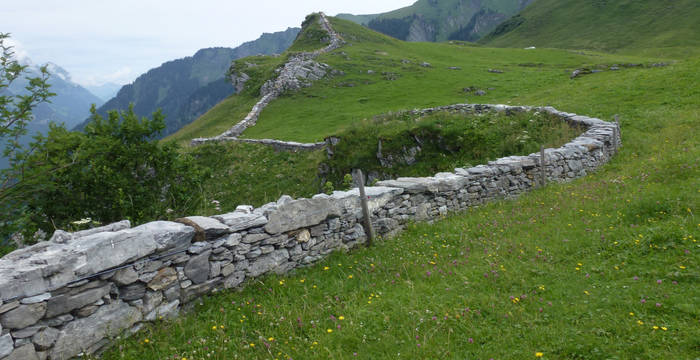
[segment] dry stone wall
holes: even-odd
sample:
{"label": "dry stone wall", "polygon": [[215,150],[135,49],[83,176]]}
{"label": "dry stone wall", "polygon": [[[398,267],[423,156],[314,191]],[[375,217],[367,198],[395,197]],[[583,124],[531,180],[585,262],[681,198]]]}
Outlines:
{"label": "dry stone wall", "polygon": [[[50,241],[16,251],[0,259],[0,360],[67,359],[83,354],[96,352],[121,333],[138,331],[144,322],[177,316],[183,306],[204,294],[242,286],[246,281],[269,273],[285,273],[295,268],[313,264],[333,251],[350,249],[366,241],[365,231],[361,225],[361,207],[358,189],[319,195],[309,199],[293,199],[287,196],[258,208],[239,206],[234,212],[209,217],[193,216],[173,222],[158,221],[131,228],[127,221],[99,229],[76,233],[56,232]],[[400,178],[366,188],[372,222],[378,234],[386,236],[400,231],[408,222],[432,219],[495,199],[515,196],[533,187],[539,174],[539,153],[526,156],[511,156],[482,165],[424,178]],[[472,112],[497,111],[544,111],[552,113],[571,123],[586,126],[586,132],[569,143],[557,149],[546,149],[546,176],[551,181],[567,181],[587,174],[608,161],[618,149],[617,126],[598,119],[561,112],[551,108],[512,107],[501,105],[454,105],[420,111],[427,112],[445,110]]]}
{"label": "dry stone wall", "polygon": [[[245,118],[220,135],[210,138],[196,138],[191,141],[191,145],[195,146],[211,142],[240,141],[238,138],[246,129],[255,125],[263,109],[272,101],[287,91],[297,91],[304,87],[310,87],[313,82],[321,79],[329,73],[334,73],[327,64],[317,62],[312,60],[323,54],[330,52],[344,45],[344,40],[332,27],[325,14],[320,12],[318,21],[321,28],[328,33],[328,45],[312,52],[302,52],[292,55],[284,65],[276,70],[277,78],[267,81],[261,88],[261,98],[253,107]],[[266,142],[275,141],[269,144],[281,149],[290,150],[307,150],[311,148],[316,148],[314,143],[304,144],[265,139]],[[242,90],[246,81],[250,78],[246,73],[232,75],[232,81],[238,92]]]}

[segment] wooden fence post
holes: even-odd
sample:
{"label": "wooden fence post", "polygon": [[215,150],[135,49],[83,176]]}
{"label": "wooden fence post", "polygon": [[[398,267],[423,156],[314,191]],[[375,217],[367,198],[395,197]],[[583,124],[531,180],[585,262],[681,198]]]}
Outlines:
{"label": "wooden fence post", "polygon": [[540,174],[541,176],[540,183],[543,188],[546,184],[546,163],[545,156],[544,145],[541,145],[540,152]]}
{"label": "wooden fence post", "polygon": [[359,187],[360,197],[364,220],[364,225],[365,231],[367,238],[367,247],[371,246],[374,239],[374,231],[372,227],[370,213],[369,211],[367,198],[364,185],[364,176],[361,170],[359,168],[356,172],[356,180],[358,181]]}

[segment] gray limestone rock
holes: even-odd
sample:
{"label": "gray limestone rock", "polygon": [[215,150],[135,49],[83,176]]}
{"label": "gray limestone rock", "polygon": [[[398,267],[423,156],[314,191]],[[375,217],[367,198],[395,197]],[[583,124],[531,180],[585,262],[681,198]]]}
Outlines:
{"label": "gray limestone rock", "polygon": [[179,313],[179,308],[180,300],[178,299],[169,303],[161,305],[156,309],[152,310],[147,316],[146,314],[145,320],[149,321],[153,321],[157,319],[172,319],[176,317]]}
{"label": "gray limestone rock", "polygon": [[180,286],[178,285],[174,285],[164,291],[164,295],[167,301],[172,301],[180,298]]}
{"label": "gray limestone rock", "polygon": [[193,244],[187,249],[187,253],[194,254],[200,254],[212,248],[212,244],[211,244],[207,242],[197,242]]}
{"label": "gray limestone rock", "polygon": [[46,313],[46,318],[52,318],[58,315],[64,314],[87,305],[94,303],[109,293],[112,285],[107,284],[100,287],[86,290],[86,291],[75,294],[64,294],[52,297],[48,302],[48,305]]}
{"label": "gray limestone rock", "polygon": [[79,318],[83,318],[91,315],[97,311],[99,307],[100,306],[93,305],[89,305],[74,311],[75,316]]}
{"label": "gray limestone rock", "polygon": [[12,310],[0,315],[0,322],[3,328],[12,329],[21,329],[36,324],[46,313],[47,306],[45,302],[27,305],[22,305]]}
{"label": "gray limestone rock", "polygon": [[265,231],[271,234],[277,234],[305,227],[316,225],[323,221],[330,216],[340,216],[339,211],[332,204],[328,198],[316,198],[312,199],[302,199],[289,202],[279,206],[276,212],[272,212],[268,215],[269,221],[265,227]]}
{"label": "gray limestone rock", "polygon": [[165,289],[178,280],[177,274],[176,270],[170,267],[160,269],[157,273],[153,278],[147,285],[151,290],[157,291]]}
{"label": "gray limestone rock", "polygon": [[139,282],[119,288],[119,298],[124,301],[131,301],[141,299],[145,295],[146,289],[145,284]]}
{"label": "gray limestone rock", "polygon": [[122,286],[131,284],[137,281],[139,277],[138,273],[134,269],[132,266],[116,271],[111,279],[113,281],[118,285]]}
{"label": "gray limestone rock", "polygon": [[222,284],[223,279],[219,278],[216,278],[203,283],[190,286],[182,290],[181,295],[181,303],[186,304],[203,294],[208,293]]}
{"label": "gray limestone rock", "polygon": [[190,244],[195,234],[195,228],[178,223],[166,221],[155,221],[133,228],[137,231],[143,232],[145,236],[153,236],[157,246],[157,251],[160,252],[183,249],[187,248]]}
{"label": "gray limestone rock", "polygon": [[130,228],[131,224],[129,220],[125,220],[118,222],[114,223],[103,226],[75,232],[71,233],[61,230],[56,230],[53,235],[49,241],[56,243],[69,243],[74,240],[83,237],[103,232],[114,232]]}
{"label": "gray limestone rock", "polygon": [[242,239],[242,235],[239,233],[235,233],[230,235],[224,240],[223,246],[227,247],[228,248],[232,248],[236,246],[240,243]]}
{"label": "gray limestone rock", "polygon": [[229,226],[231,232],[237,232],[251,228],[260,226],[265,225],[268,221],[266,217],[262,215],[258,214],[250,214],[239,212],[234,212],[226,214],[213,216],[216,219]]}
{"label": "gray limestone rock", "polygon": [[36,325],[34,326],[30,326],[20,330],[14,331],[11,332],[13,338],[16,339],[21,339],[31,337],[42,329],[46,327],[42,325]]}
{"label": "gray limestone rock", "polygon": [[60,331],[54,328],[48,327],[40,331],[32,337],[32,341],[35,345],[36,349],[41,351],[49,349],[54,344],[57,339],[59,335]]}
{"label": "gray limestone rock", "polygon": [[163,294],[160,292],[156,292],[148,291],[143,298],[143,306],[140,310],[145,314],[152,312],[157,307],[162,304],[163,300]]}
{"label": "gray limestone rock", "polygon": [[280,249],[282,250],[277,250],[267,255],[258,258],[250,264],[249,269],[249,275],[252,277],[256,277],[265,273],[271,271],[287,262],[289,258],[289,252],[285,249]]}
{"label": "gray limestone rock", "polygon": [[13,309],[18,307],[20,304],[21,303],[17,300],[16,300],[4,304],[0,306],[0,314],[2,314]]}
{"label": "gray limestone rock", "polygon": [[47,326],[54,327],[59,327],[73,320],[75,318],[70,314],[66,314],[58,316],[57,317],[42,321],[43,324],[44,322]]}
{"label": "gray limestone rock", "polygon": [[20,302],[21,304],[30,305],[28,304],[33,304],[45,301],[52,297],[50,293],[44,293],[39,295],[22,299]]}
{"label": "gray limestone rock", "polygon": [[143,258],[155,252],[158,247],[152,233],[146,233],[133,229],[130,229],[117,232],[107,232],[90,235],[73,241],[70,245],[85,255],[86,259],[85,265],[76,270],[76,275],[89,275]]}
{"label": "gray limestone rock", "polygon": [[200,284],[205,282],[209,278],[210,268],[209,257],[212,251],[209,251],[193,257],[189,260],[184,269],[185,274],[190,280],[196,284]]}
{"label": "gray limestone rock", "polygon": [[230,232],[230,228],[218,220],[214,218],[198,216],[193,216],[185,218],[191,221],[204,231],[206,240],[213,240]]}
{"label": "gray limestone rock", "polygon": [[86,264],[86,256],[71,245],[55,244],[48,242],[43,242],[32,246],[15,251],[0,258],[0,299],[9,299],[20,297],[35,296],[63,286],[76,278],[75,269]]}
{"label": "gray limestone rock", "polygon": [[9,333],[2,336],[0,336],[0,359],[1,359],[10,354],[14,349],[14,342],[10,334]]}
{"label": "gray limestone rock", "polygon": [[119,300],[103,306],[95,313],[91,316],[73,321],[69,323],[61,330],[54,346],[50,352],[50,359],[69,359],[90,348],[104,339],[118,335],[121,331],[130,327],[142,319],[142,315],[140,311]]}
{"label": "gray limestone rock", "polygon": [[378,181],[377,185],[385,187],[402,188],[406,192],[410,194],[423,193],[429,192],[434,193],[439,191],[439,182],[433,178],[411,178],[408,177],[404,178],[399,178],[395,180]]}
{"label": "gray limestone rock", "polygon": [[36,352],[33,344],[30,343],[17,348],[9,355],[2,360],[40,360]]}
{"label": "gray limestone rock", "polygon": [[236,269],[235,265],[231,263],[226,265],[221,268],[221,275],[225,277],[227,277],[232,274],[235,270]]}
{"label": "gray limestone rock", "polygon": [[245,272],[241,271],[230,274],[224,281],[224,287],[227,289],[231,289],[236,287],[242,283],[244,281],[245,277]]}
{"label": "gray limestone rock", "polygon": [[210,267],[209,278],[214,278],[220,275],[221,273],[221,263],[217,262],[212,262],[211,264],[210,262]]}

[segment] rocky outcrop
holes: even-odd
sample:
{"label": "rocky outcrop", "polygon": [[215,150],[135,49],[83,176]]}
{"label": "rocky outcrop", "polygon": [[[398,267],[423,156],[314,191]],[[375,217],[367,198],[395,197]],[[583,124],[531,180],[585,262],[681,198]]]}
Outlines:
{"label": "rocky outcrop", "polygon": [[[245,281],[271,272],[283,274],[295,268],[312,265],[334,251],[349,249],[365,242],[359,189],[319,195],[308,199],[293,199],[287,196],[258,208],[239,206],[235,212],[207,217],[194,216],[174,222],[158,221],[131,228],[115,225],[84,236],[66,233],[66,242],[46,242],[13,252],[0,259],[0,360],[17,359],[69,359],[78,355],[94,353],[123,332],[136,331],[144,321],[176,317],[181,308],[205,293],[242,286]],[[487,164],[419,178],[401,178],[379,182],[377,186],[366,188],[371,221],[378,235],[387,236],[394,234],[413,221],[430,220],[496,199],[513,197],[534,187],[541,172],[540,158],[538,154],[506,157]],[[416,115],[448,110],[476,113],[491,111],[505,112],[546,111],[568,122],[588,128],[585,133],[560,148],[545,150],[545,173],[548,181],[567,181],[587,174],[608,161],[620,147],[618,126],[598,119],[561,112],[550,107],[538,108],[497,105],[457,105],[413,111]]]}
{"label": "rocky outcrop", "polygon": [[[320,63],[313,60],[322,54],[335,50],[344,44],[344,40],[332,27],[325,14],[319,12],[319,26],[328,33],[329,44],[323,48],[312,52],[303,52],[291,55],[287,62],[281,67],[276,69],[277,75],[275,79],[268,80],[261,88],[261,98],[254,106],[247,116],[231,128],[220,135],[212,138],[196,138],[191,141],[191,145],[195,146],[210,142],[237,141],[239,136],[248,128],[255,125],[263,109],[273,100],[288,91],[297,91],[304,87],[311,86],[313,82],[324,78],[331,70],[327,64]],[[249,77],[246,73],[236,73],[231,76],[234,86],[243,88]],[[279,148],[285,149],[285,145]],[[306,143],[303,147],[308,147]]]}

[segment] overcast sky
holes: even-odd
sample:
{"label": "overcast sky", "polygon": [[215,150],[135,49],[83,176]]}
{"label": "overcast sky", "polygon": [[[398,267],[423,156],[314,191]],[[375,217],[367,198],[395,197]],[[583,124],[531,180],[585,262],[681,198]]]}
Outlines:
{"label": "overcast sky", "polygon": [[306,15],[312,12],[323,11],[330,16],[339,13],[365,14],[383,12],[410,5],[416,0],[262,0],[254,1],[226,0],[18,0],[4,3],[0,8],[0,32],[11,33],[18,52],[28,56],[35,63],[54,62],[70,72],[74,81],[86,85],[97,85],[108,81],[123,84],[129,83],[142,73],[166,61],[193,55],[198,49],[217,46],[233,47],[257,38],[264,32],[276,32],[300,25]]}

